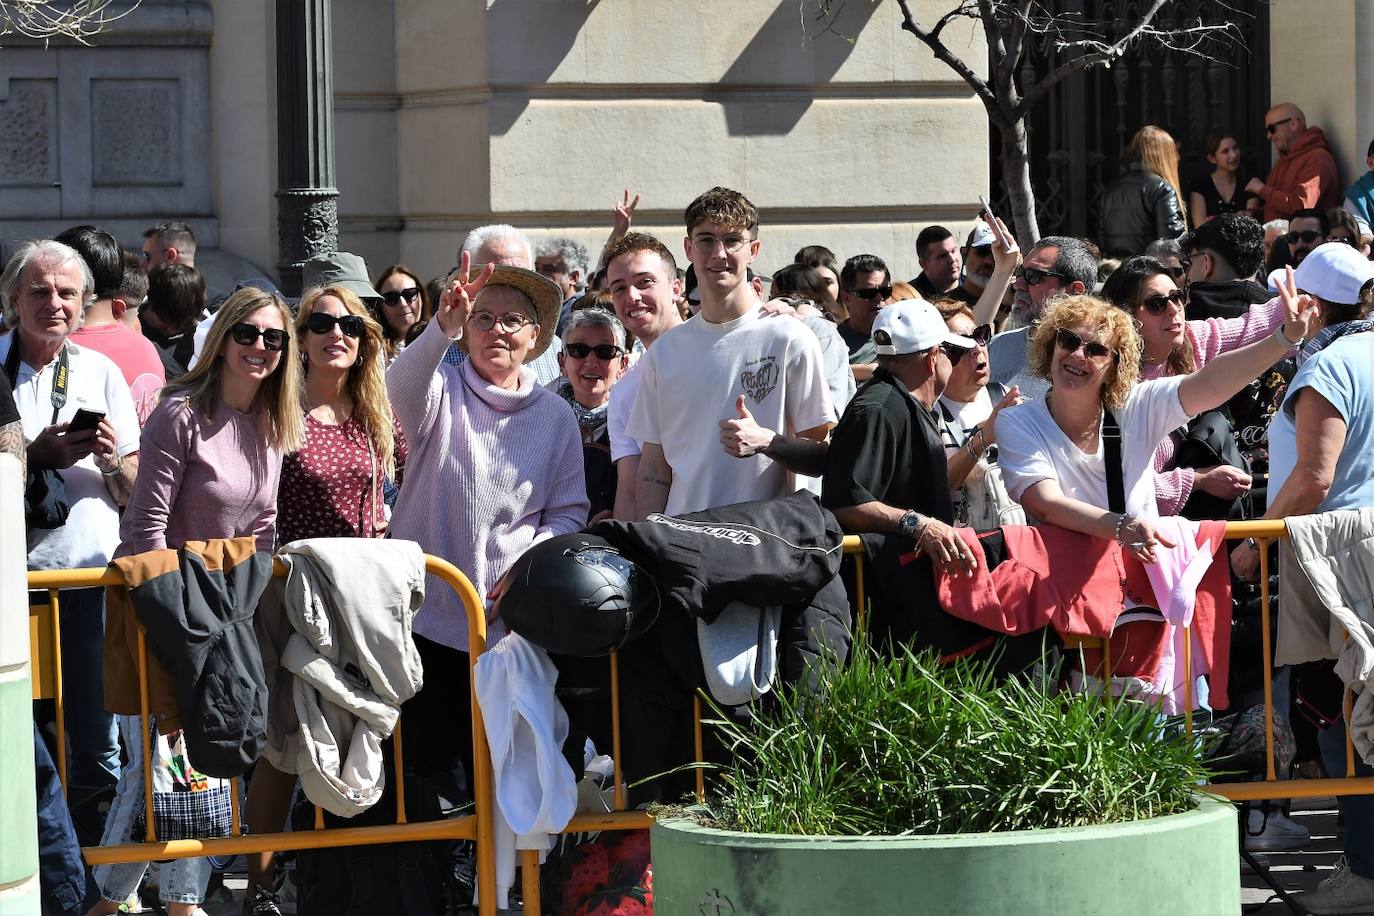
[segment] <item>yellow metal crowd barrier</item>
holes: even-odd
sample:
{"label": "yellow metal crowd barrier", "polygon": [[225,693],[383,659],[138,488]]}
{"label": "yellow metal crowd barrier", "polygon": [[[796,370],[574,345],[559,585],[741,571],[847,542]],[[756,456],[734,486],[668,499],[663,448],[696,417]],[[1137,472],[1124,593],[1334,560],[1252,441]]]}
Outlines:
{"label": "yellow metal crowd barrier", "polygon": [[[237,805],[237,785],[233,791],[232,837],[197,840],[157,841],[151,807],[151,793],[145,793],[147,834],[145,842],[83,849],[91,865],[208,855],[223,855],[424,840],[474,840],[477,852],[476,867],[481,916],[495,914],[495,857],[492,843],[494,802],[492,767],[480,710],[474,693],[469,698],[472,714],[474,764],[473,783],[474,813],[465,817],[409,824],[405,816],[399,724],[394,737],[398,819],[395,824],[352,828],[324,828],[322,811],[317,807],[315,830],[243,835]],[[1287,535],[1283,521],[1245,521],[1227,523],[1226,539],[1257,538],[1260,548],[1261,619],[1267,772],[1263,781],[1212,784],[1207,788],[1234,801],[1374,794],[1374,777],[1277,780],[1274,763],[1273,690],[1271,665],[1273,639],[1269,617],[1269,542]],[[50,590],[51,615],[34,617],[33,637],[36,694],[41,680],[56,701],[59,735],[63,729],[57,589],[123,584],[114,568],[30,572],[29,589]],[[562,833],[646,829],[652,821],[647,812],[628,809],[626,786],[621,769],[620,685],[617,656],[610,655],[614,780],[614,806],[610,812],[575,816]],[[469,663],[474,666],[486,645],[486,624],[481,602],[470,581],[456,568],[442,559],[426,556],[427,570],[449,584],[460,596],[468,615]],[[536,851],[521,851],[523,911],[529,916],[540,913],[539,861]],[[149,742],[146,649],[141,631],[138,644],[146,787],[152,785]],[[867,609],[863,560],[856,562],[856,623],[862,628]],[[695,745],[698,761],[704,757],[700,698],[695,701]],[[1191,707],[1192,655],[1185,653],[1185,707]],[[863,555],[857,536],[845,538],[845,554]],[[64,742],[58,742],[58,764],[64,787],[66,782]],[[1354,750],[1347,730],[1347,773],[1354,773]],[[704,793],[704,772],[697,769],[697,795]],[[1192,733],[1191,709],[1185,713],[1187,732]],[[1105,674],[1110,677],[1110,656],[1104,657]]]}

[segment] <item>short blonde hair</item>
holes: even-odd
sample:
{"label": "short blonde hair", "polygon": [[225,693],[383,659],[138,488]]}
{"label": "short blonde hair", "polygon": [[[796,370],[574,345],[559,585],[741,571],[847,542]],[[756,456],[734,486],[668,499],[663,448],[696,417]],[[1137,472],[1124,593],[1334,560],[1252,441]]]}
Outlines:
{"label": "short blonde hair", "polygon": [[287,339],[276,370],[263,380],[255,396],[253,410],[257,413],[266,439],[271,446],[285,453],[295,452],[304,440],[304,417],[299,400],[302,383],[300,351],[293,325],[293,317],[282,300],[270,293],[255,287],[245,287],[232,294],[219,309],[209,330],[198,362],[192,370],[163,389],[163,395],[184,395],[193,406],[211,418],[218,406],[222,368],[222,349],[232,327],[263,307],[275,307],[279,312]]}
{"label": "short blonde hair", "polygon": [[1028,367],[1036,377],[1050,380],[1057,331],[1082,326],[1095,327],[1103,333],[1104,343],[1115,352],[1115,358],[1108,368],[1101,399],[1107,409],[1118,410],[1124,407],[1129,391],[1138,379],[1140,366],[1141,340],[1130,315],[1109,303],[1092,295],[1070,295],[1053,299],[1031,333],[1028,349]]}

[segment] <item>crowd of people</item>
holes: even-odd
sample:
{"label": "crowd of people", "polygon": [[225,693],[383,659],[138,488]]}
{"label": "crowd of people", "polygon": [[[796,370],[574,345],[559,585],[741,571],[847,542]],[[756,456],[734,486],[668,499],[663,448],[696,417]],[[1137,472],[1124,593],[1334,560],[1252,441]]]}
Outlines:
{"label": "crowd of people", "polygon": [[[508,570],[531,545],[600,520],[674,516],[812,490],[846,531],[866,537],[874,644],[934,647],[947,655],[994,652],[991,629],[947,611],[949,589],[986,571],[990,561],[978,532],[1036,524],[1112,546],[1140,566],[1160,566],[1179,544],[1178,517],[1295,516],[1374,507],[1374,266],[1368,259],[1373,178],[1360,179],[1340,206],[1325,142],[1294,105],[1275,106],[1266,124],[1281,158],[1267,181],[1241,182],[1235,136],[1217,130],[1206,146],[1216,171],[1182,193],[1173,139],[1153,125],[1135,135],[1128,170],[1104,195],[1103,244],[1059,235],[1039,239],[1022,252],[1005,224],[979,221],[964,241],[937,225],[915,237],[920,274],[895,283],[882,256],[807,246],[771,277],[759,275],[760,214],[743,193],[714,187],[687,205],[681,241],[633,231],[636,197],[624,196],[599,259],[571,239],[552,238],[537,247],[510,225],[475,228],[458,251],[456,269],[433,279],[397,263],[372,275],[359,256],[337,251],[307,262],[299,300],[254,280],[211,302],[187,225],[169,221],[147,230],[140,258],[93,225],[19,246],[0,277],[6,333],[0,336],[0,446],[25,464],[29,569],[91,567],[193,543],[247,537],[264,553],[306,538],[400,538],[455,564],[484,596],[490,640],[500,639]],[[97,588],[64,592],[61,613],[66,737],[34,725],[40,778],[51,774],[50,742],[70,742],[69,797],[40,786],[45,898],[51,912],[114,913],[138,891],[145,865],[98,866],[89,888],[76,843],[133,841],[145,795],[139,718],[110,710],[107,631],[124,611]],[[414,619],[413,640],[425,670],[422,689],[401,707],[408,765],[420,772],[471,769],[467,617],[457,595],[435,583]],[[1374,897],[1373,813],[1346,800],[1347,862],[1308,905],[1314,912]],[[244,814],[257,833],[282,829],[295,779],[261,758],[253,769]],[[200,913],[212,871],[206,859],[180,859],[160,869],[159,894],[173,916]],[[252,857],[248,913],[279,913],[272,854]],[[1339,721],[1320,739],[1327,774],[1345,774]],[[1244,542],[1229,557],[1239,582],[1257,575],[1257,545]],[[1210,434],[1210,460],[1198,461],[1196,443]],[[1008,535],[1007,556],[1025,547]]]}

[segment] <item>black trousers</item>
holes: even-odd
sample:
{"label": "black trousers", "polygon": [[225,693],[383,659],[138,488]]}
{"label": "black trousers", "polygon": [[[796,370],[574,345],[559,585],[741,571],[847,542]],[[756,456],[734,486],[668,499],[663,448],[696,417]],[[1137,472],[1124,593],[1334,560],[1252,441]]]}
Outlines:
{"label": "black trousers", "polygon": [[471,797],[470,777],[473,757],[469,654],[433,641],[413,633],[413,641],[421,657],[424,681],[421,690],[402,706],[401,717],[405,763],[408,770],[421,777],[451,777],[454,785],[466,790],[467,798]]}

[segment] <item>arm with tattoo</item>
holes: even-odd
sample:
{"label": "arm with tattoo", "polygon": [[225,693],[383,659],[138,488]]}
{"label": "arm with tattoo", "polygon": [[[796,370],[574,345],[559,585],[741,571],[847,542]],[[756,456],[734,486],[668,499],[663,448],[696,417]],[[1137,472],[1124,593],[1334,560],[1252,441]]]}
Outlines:
{"label": "arm with tattoo", "polygon": [[0,426],[0,453],[8,453],[14,455],[20,463],[21,480],[26,478],[27,460],[27,450],[21,421],[16,421]]}

